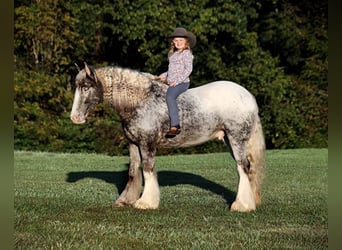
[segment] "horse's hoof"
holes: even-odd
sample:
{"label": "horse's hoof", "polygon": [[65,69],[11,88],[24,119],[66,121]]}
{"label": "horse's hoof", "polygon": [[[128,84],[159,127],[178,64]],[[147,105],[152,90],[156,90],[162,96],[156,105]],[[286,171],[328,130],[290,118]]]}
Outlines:
{"label": "horse's hoof", "polygon": [[150,205],[140,200],[138,200],[138,201],[134,203],[133,207],[137,209],[146,210],[153,209],[157,209],[158,207],[158,205]]}
{"label": "horse's hoof", "polygon": [[124,202],[120,201],[115,201],[113,204],[114,207],[124,207],[126,204]]}
{"label": "horse's hoof", "polygon": [[255,210],[255,208],[251,208],[243,205],[240,201],[235,201],[231,206],[230,211],[233,212],[250,212]]}
{"label": "horse's hoof", "polygon": [[113,203],[113,206],[118,207],[130,206],[133,205],[123,200],[119,199],[117,200]]}

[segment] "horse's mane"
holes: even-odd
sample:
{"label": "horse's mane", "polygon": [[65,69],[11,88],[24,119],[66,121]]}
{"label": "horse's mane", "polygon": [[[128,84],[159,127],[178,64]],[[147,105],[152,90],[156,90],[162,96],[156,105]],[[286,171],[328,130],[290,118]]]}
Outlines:
{"label": "horse's mane", "polygon": [[98,79],[102,84],[103,90],[103,95],[104,100],[112,104],[119,112],[124,110],[126,112],[132,110],[136,107],[145,99],[151,94],[152,84],[163,85],[160,81],[157,81],[156,76],[148,73],[140,72],[136,70],[129,69],[118,67],[108,66],[95,69],[96,74]]}

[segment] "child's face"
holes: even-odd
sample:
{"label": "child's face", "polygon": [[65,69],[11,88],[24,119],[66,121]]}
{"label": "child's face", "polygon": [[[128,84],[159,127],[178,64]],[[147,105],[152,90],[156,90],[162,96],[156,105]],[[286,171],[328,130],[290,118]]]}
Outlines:
{"label": "child's face", "polygon": [[185,38],[180,37],[176,37],[172,40],[174,44],[174,45],[178,51],[179,50],[185,49],[185,48],[187,44],[187,39]]}

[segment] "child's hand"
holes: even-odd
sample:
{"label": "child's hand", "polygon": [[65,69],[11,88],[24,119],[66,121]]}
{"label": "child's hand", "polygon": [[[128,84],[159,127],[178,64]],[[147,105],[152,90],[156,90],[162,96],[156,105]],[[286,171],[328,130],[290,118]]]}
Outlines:
{"label": "child's hand", "polygon": [[177,83],[173,82],[168,85],[172,87],[176,86],[176,84]]}
{"label": "child's hand", "polygon": [[165,82],[166,82],[166,77],[162,76],[160,76],[159,79],[160,81]]}

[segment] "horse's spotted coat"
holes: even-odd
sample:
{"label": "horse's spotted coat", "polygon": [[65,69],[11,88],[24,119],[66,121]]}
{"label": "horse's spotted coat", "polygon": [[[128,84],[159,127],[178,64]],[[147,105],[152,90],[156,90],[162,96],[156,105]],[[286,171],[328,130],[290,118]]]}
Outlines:
{"label": "horse's spotted coat", "polygon": [[[165,138],[165,134],[169,127],[169,120],[165,98],[167,86],[160,82],[152,75],[118,67],[101,67],[93,70],[85,64],[85,69],[79,72],[76,78],[76,89],[71,118],[74,123],[83,123],[93,107],[102,100],[111,104],[121,118],[124,132],[130,142],[130,163],[129,180],[125,189],[116,202],[117,206],[128,205],[143,209],[151,209],[159,207],[159,186],[157,181],[155,165],[155,154],[158,147],[184,147],[200,144],[215,138],[222,140],[228,145],[237,164],[238,173],[240,178],[236,200],[231,206],[231,210],[242,211],[253,211],[260,202],[260,189],[264,159],[265,145],[256,102],[254,98],[246,89],[235,83],[227,81],[218,81],[195,88],[191,88],[177,98],[182,132],[174,138],[170,139]],[[139,198],[142,180],[138,170],[142,162],[144,169],[145,187],[141,197]]]}

